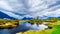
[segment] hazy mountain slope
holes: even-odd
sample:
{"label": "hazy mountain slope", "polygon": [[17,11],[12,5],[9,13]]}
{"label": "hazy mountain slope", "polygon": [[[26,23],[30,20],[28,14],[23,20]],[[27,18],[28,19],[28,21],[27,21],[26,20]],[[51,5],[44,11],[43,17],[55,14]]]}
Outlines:
{"label": "hazy mountain slope", "polygon": [[11,17],[4,13],[0,11],[0,18],[5,18],[12,19],[16,19],[12,17]]}

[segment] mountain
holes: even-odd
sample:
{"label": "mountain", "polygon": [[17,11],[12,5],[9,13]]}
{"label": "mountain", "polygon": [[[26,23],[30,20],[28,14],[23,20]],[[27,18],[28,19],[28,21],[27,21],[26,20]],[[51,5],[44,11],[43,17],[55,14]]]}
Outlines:
{"label": "mountain", "polygon": [[29,18],[25,17],[21,20],[31,20],[33,18],[27,17]]}
{"label": "mountain", "polygon": [[0,11],[0,18],[5,18],[14,19],[16,18],[11,17],[4,13]]}

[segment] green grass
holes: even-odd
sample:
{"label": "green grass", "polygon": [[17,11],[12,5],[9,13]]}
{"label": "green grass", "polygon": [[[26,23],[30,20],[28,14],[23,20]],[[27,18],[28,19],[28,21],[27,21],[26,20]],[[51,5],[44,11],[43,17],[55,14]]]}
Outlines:
{"label": "green grass", "polygon": [[[54,22],[56,23],[51,25],[54,26],[52,29],[40,30],[39,30],[35,32],[31,30],[26,31],[26,32],[20,34],[60,34],[60,20],[56,21],[58,22]],[[20,32],[19,31],[19,33],[20,33]]]}

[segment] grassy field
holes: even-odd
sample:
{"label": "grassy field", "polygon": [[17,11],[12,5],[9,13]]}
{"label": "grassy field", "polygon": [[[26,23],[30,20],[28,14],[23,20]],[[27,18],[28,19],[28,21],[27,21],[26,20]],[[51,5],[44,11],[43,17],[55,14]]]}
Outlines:
{"label": "grassy field", "polygon": [[41,20],[33,20],[35,19],[31,20],[8,20],[0,19],[0,27],[6,28],[13,27],[17,25],[22,22],[27,22],[33,25],[35,22],[38,26],[38,24],[43,24],[44,22],[48,23],[43,25],[49,26],[48,27],[48,28],[44,30],[32,31],[34,30],[29,30],[25,32],[19,32],[15,34],[60,34],[60,20],[59,20],[55,18],[52,19],[48,20],[47,19]]}
{"label": "grassy field", "polygon": [[19,32],[15,34],[60,34],[60,20],[56,20],[58,21],[50,24],[52,25],[48,25],[54,27],[51,29],[48,28],[48,29],[35,31],[31,30],[29,30],[23,33],[24,32]]}

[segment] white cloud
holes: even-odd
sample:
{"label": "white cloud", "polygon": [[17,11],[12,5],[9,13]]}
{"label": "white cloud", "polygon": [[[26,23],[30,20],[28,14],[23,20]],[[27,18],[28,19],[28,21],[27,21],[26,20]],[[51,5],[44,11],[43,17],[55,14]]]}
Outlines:
{"label": "white cloud", "polygon": [[11,11],[12,9],[8,4],[8,3],[4,1],[0,1],[0,8],[1,8]]}
{"label": "white cloud", "polygon": [[57,9],[57,10],[50,12],[45,13],[46,16],[57,17],[59,17],[60,15],[60,9]]}
{"label": "white cloud", "polygon": [[[10,14],[6,13],[7,14],[11,16],[13,15],[10,15],[11,13],[14,14],[14,16],[17,17],[15,16],[16,14],[15,13],[17,13],[20,14],[21,13],[21,14],[26,14],[24,16],[31,16],[31,17],[44,16],[45,14],[46,16],[55,16],[56,17],[56,16],[59,16],[59,13],[58,12],[60,12],[60,11],[57,10],[60,9],[59,7],[60,7],[60,5],[56,5],[57,6],[49,7],[51,5],[55,4],[58,0],[25,0],[25,3],[24,0],[9,0],[9,1],[8,0],[0,0],[0,8],[2,8],[9,11],[8,11]],[[20,16],[20,15],[17,15]],[[27,7],[29,7],[27,8]],[[9,10],[10,10],[10,11]]]}
{"label": "white cloud", "polygon": [[23,17],[15,14],[11,12],[1,11],[2,12],[6,14],[11,17],[17,18],[18,19],[22,19]]}
{"label": "white cloud", "polygon": [[[42,6],[42,8],[40,7],[38,5],[39,9],[36,9],[34,8],[35,9],[35,15],[33,14],[32,15],[34,15],[34,16],[44,16],[45,15],[45,16],[57,17],[60,16],[60,14],[58,12],[60,12],[60,11],[57,10],[60,9],[59,7],[60,7],[60,5],[54,6],[52,8],[48,8],[49,5],[48,4],[45,4],[44,6]],[[54,5],[56,2],[54,2]],[[52,4],[49,4],[52,5],[53,3]],[[47,7],[45,5],[47,5]],[[41,6],[41,5],[40,5]],[[45,7],[46,7],[46,8]],[[43,9],[43,10],[42,10]],[[42,11],[41,11],[42,10]]]}

